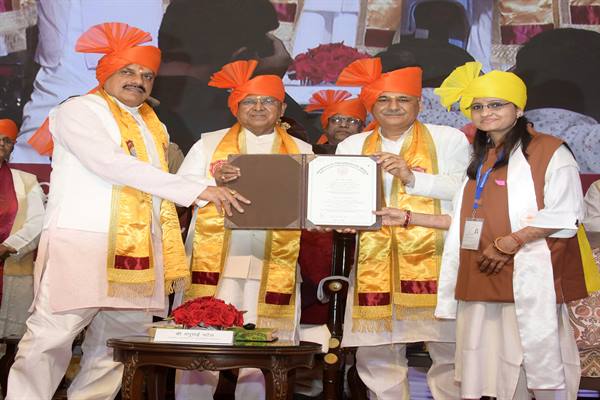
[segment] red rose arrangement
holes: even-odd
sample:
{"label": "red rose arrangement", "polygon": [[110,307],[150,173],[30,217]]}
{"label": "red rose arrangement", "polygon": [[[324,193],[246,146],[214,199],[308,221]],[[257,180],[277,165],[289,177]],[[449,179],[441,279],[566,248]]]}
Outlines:
{"label": "red rose arrangement", "polygon": [[187,328],[199,326],[201,327],[228,328],[234,326],[242,326],[244,323],[242,311],[238,311],[236,307],[212,296],[204,296],[188,301],[173,310],[172,315],[173,320],[178,324],[182,324]]}
{"label": "red rose arrangement", "polygon": [[339,43],[324,44],[297,55],[288,70],[291,79],[299,80],[305,85],[315,85],[323,83],[335,83],[342,69],[355,60],[370,57],[369,55],[358,51],[357,49],[347,46],[341,42]]}

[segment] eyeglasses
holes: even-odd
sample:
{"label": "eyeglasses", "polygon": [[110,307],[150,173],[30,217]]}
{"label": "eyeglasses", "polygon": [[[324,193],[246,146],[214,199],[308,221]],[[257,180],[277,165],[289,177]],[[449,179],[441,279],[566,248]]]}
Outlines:
{"label": "eyeglasses", "polygon": [[362,121],[359,119],[354,118],[350,117],[342,117],[337,116],[329,118],[329,122],[337,125],[341,125],[345,123],[352,126],[358,126],[362,125]]}
{"label": "eyeglasses", "polygon": [[491,111],[493,111],[498,110],[507,105],[511,103],[509,102],[490,102],[492,103],[485,104],[475,103],[468,107],[471,111],[480,112],[484,110],[484,108],[486,108]]}
{"label": "eyeglasses", "polygon": [[273,97],[257,97],[253,98],[246,98],[239,102],[239,105],[246,107],[255,107],[260,101],[260,104],[266,107],[274,107],[278,105],[280,103],[279,100]]}

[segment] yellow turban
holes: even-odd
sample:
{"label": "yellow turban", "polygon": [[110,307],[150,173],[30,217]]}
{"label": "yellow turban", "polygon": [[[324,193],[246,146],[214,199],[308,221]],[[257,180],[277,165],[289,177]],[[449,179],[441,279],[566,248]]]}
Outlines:
{"label": "yellow turban", "polygon": [[482,65],[478,62],[469,62],[464,65],[456,68],[443,82],[441,86],[433,91],[440,97],[441,104],[448,109],[454,103],[460,100],[460,109],[467,118],[471,119],[471,112],[469,108],[472,103],[474,98],[499,98],[510,102],[516,105],[519,109],[524,109],[527,101],[527,90],[525,84],[518,76],[513,73],[494,70],[484,75],[480,75]]}

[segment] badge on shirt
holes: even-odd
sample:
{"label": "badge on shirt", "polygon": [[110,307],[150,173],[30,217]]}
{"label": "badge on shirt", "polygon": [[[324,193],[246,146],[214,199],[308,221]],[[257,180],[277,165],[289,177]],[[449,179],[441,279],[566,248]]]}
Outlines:
{"label": "badge on shirt", "polygon": [[483,226],[484,219],[474,218],[467,218],[465,222],[462,241],[461,244],[461,248],[465,249],[474,250],[478,250],[480,242]]}

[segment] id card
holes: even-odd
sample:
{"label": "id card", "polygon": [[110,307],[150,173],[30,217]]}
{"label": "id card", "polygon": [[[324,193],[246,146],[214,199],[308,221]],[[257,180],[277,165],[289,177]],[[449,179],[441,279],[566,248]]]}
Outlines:
{"label": "id card", "polygon": [[465,222],[462,241],[461,244],[461,248],[465,249],[474,250],[478,250],[480,242],[483,226],[484,219],[474,218],[467,218]]}

